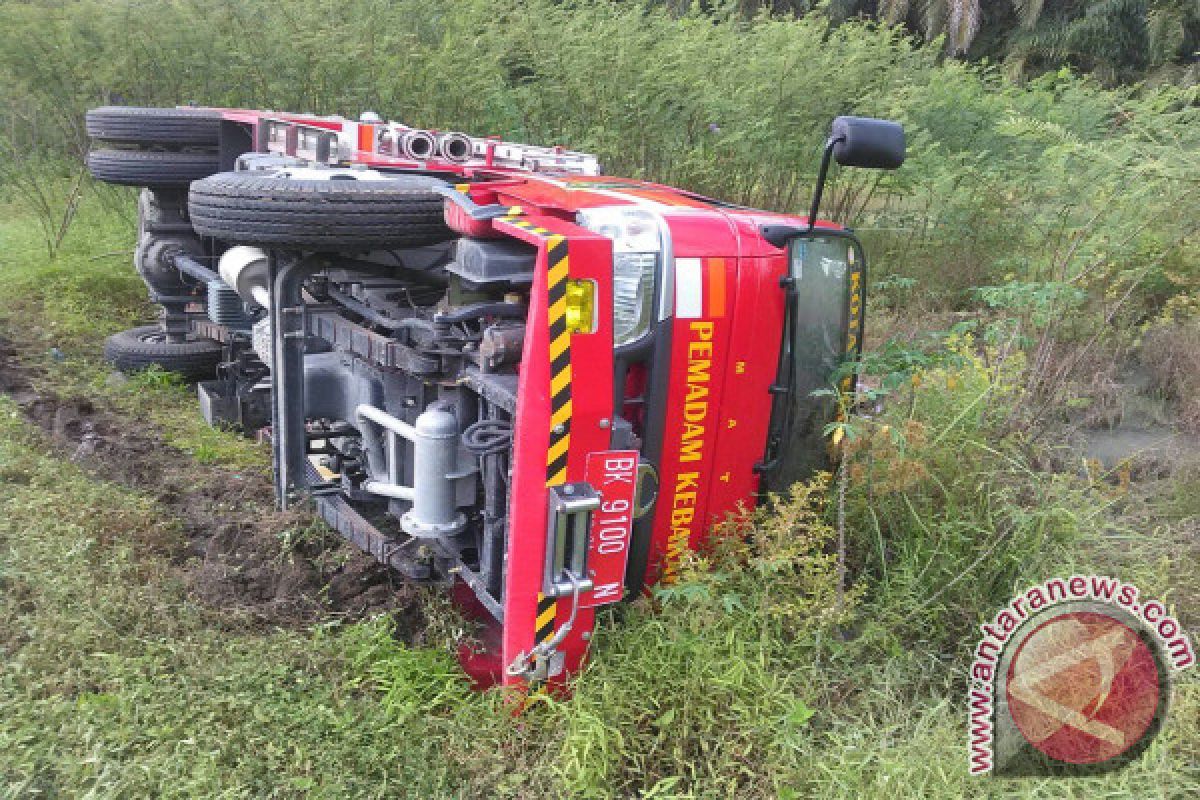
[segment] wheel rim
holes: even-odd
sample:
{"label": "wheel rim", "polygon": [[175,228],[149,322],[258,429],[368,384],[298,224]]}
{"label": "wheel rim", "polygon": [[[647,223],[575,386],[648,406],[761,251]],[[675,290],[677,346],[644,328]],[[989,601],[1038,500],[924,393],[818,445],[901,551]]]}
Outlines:
{"label": "wheel rim", "polygon": [[173,341],[170,334],[160,329],[159,330],[147,331],[139,334],[138,337],[139,342],[158,344],[174,344],[189,343],[196,340],[193,334],[189,333],[182,334],[180,339]]}

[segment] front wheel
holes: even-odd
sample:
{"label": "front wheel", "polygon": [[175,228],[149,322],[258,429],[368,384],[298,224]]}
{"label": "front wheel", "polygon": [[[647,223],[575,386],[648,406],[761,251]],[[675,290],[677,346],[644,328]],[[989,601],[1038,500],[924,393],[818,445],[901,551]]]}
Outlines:
{"label": "front wheel", "polygon": [[120,371],[129,373],[141,371],[153,366],[193,379],[213,378],[222,357],[222,346],[219,342],[189,333],[183,342],[171,342],[159,325],[147,325],[120,332],[109,337],[104,344],[104,357]]}

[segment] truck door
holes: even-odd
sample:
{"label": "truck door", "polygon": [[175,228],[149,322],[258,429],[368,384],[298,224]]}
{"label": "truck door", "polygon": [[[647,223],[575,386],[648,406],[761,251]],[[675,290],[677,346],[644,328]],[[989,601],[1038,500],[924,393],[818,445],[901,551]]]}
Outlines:
{"label": "truck door", "polygon": [[824,390],[853,388],[853,376],[844,377],[840,368],[847,359],[856,358],[861,348],[863,313],[865,263],[859,243],[846,232],[822,232],[793,240],[789,246],[789,276],[786,282],[787,308],[768,446],[763,468],[765,488],[777,492],[829,465],[824,429],[836,414],[836,398]]}

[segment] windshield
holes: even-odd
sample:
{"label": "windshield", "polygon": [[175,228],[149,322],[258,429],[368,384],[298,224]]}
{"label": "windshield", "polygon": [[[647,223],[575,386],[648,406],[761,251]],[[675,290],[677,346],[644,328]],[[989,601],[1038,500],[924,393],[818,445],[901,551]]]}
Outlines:
{"label": "windshield", "polygon": [[852,241],[843,236],[794,241],[791,250],[791,275],[796,280],[797,296],[795,306],[796,321],[793,342],[797,371],[797,394],[802,398],[819,388],[829,388],[829,377],[841,362],[846,351],[848,320],[847,277],[853,258]]}
{"label": "windshield", "polygon": [[793,240],[790,246],[790,275],[794,281],[794,295],[781,356],[780,383],[791,390],[779,397],[772,419],[776,466],[769,478],[769,488],[774,491],[782,490],[827,465],[826,441],[822,432],[836,410],[835,399],[825,394],[814,396],[815,391],[831,389],[834,374],[850,352],[857,351],[860,332],[862,261],[855,239],[847,236],[817,236]]}

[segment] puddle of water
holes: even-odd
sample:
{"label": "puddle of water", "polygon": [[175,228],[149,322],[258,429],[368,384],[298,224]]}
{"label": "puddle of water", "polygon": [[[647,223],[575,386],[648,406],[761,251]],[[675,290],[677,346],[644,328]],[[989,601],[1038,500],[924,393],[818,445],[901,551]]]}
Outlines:
{"label": "puddle of water", "polygon": [[1080,426],[1072,438],[1085,458],[1099,462],[1107,469],[1112,469],[1125,462],[1144,467],[1150,467],[1152,472],[1169,473],[1184,461],[1192,461],[1200,450],[1200,437],[1178,430],[1173,423],[1174,413],[1166,399],[1153,390],[1151,376],[1143,365],[1133,364],[1121,369],[1122,383],[1118,384],[1119,410],[1114,428]]}
{"label": "puddle of water", "polygon": [[1095,459],[1111,470],[1125,460],[1152,461],[1174,466],[1188,456],[1200,451],[1200,437],[1180,432],[1165,424],[1143,428],[1085,429],[1079,432],[1083,455],[1089,459]]}

